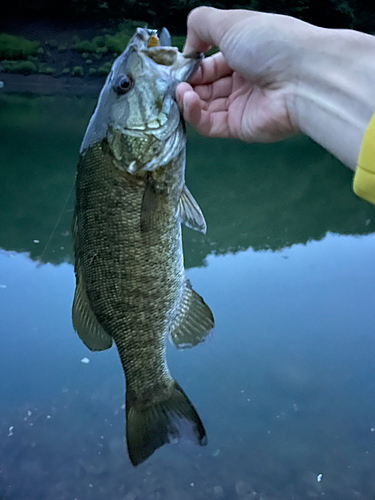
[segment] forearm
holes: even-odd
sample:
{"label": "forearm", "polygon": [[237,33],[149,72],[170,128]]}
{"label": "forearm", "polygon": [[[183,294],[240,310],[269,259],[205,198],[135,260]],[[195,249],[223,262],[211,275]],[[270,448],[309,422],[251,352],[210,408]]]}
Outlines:
{"label": "forearm", "polygon": [[295,83],[294,95],[290,98],[290,109],[297,128],[321,145],[351,169],[355,170],[360,147],[365,130],[375,110],[375,37],[370,35],[350,30],[328,30],[317,28],[316,37],[306,41],[308,45],[304,49]]}

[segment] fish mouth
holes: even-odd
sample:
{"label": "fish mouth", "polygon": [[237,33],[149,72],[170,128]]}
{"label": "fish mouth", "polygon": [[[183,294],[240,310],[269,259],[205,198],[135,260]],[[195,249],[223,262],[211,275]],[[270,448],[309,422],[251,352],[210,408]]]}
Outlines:
{"label": "fish mouth", "polygon": [[143,133],[151,134],[160,139],[166,139],[176,131],[180,119],[180,115],[176,102],[175,93],[177,85],[181,82],[186,80],[198,67],[203,56],[199,53],[195,53],[187,55],[182,54],[177,47],[171,47],[171,36],[169,32],[166,28],[162,29],[159,36],[157,29],[138,28],[128,45],[133,48],[143,60],[144,64],[144,71],[147,76],[147,66],[150,66],[153,72],[160,75],[164,95],[159,94],[152,106],[157,111],[148,121],[126,127],[125,133],[133,135],[138,135]]}
{"label": "fish mouth", "polygon": [[[173,137],[177,132],[181,119],[176,101],[175,92],[178,83],[186,80],[197,68],[203,56],[197,53],[186,55],[181,54],[176,47],[171,46],[171,37],[167,29],[163,28],[158,36],[158,30],[138,28],[132,37],[123,53],[119,55],[115,61],[98,98],[98,102],[87,129],[81,145],[81,152],[88,148],[91,144],[107,136],[109,125],[127,135],[141,137],[145,134],[152,135],[159,140],[173,142]],[[120,94],[117,90],[122,88],[121,80],[131,79],[132,94],[120,102],[117,98],[126,94],[126,89]],[[136,85],[139,78],[141,85]]]}
{"label": "fish mouth", "polygon": [[159,36],[158,34],[158,29],[137,28],[129,44],[130,45],[137,45],[141,49],[151,48],[156,46],[161,47],[171,47],[171,36],[167,28],[163,27]]}
{"label": "fish mouth", "polygon": [[189,54],[182,54],[177,47],[171,46],[171,36],[168,30],[164,27],[161,31],[159,37],[156,29],[137,28],[132,40],[129,44],[134,46],[145,56],[161,67],[169,67],[171,75],[174,80],[178,80],[178,83],[186,80],[198,67],[204,55],[196,52]]}

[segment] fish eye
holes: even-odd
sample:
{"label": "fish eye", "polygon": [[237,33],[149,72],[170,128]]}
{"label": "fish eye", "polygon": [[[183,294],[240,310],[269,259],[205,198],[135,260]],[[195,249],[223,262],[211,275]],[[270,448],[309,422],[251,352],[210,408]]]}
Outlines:
{"label": "fish eye", "polygon": [[113,86],[113,88],[118,95],[123,95],[127,93],[133,86],[133,81],[126,75],[119,75],[115,82]]}

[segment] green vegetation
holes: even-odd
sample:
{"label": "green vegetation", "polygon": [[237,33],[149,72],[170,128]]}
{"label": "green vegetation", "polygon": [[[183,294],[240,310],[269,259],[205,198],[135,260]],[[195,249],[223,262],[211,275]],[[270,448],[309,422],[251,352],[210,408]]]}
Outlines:
{"label": "green vegetation", "polygon": [[59,44],[58,44],[57,40],[52,39],[45,41],[46,45],[48,45],[51,49],[55,49],[57,48]]}
{"label": "green vegetation", "polygon": [[[167,3],[152,3],[147,0],[137,3],[132,0],[98,2],[94,0],[83,0],[79,2],[68,0],[65,4],[54,5],[53,12],[49,10],[51,4],[44,0],[37,0],[31,3],[21,0],[16,14],[22,11],[25,16],[34,10],[39,14],[44,12],[45,18],[53,19],[64,11],[69,14],[67,18],[73,18],[98,22],[105,18],[106,25],[96,29],[95,36],[83,39],[76,35],[70,39],[58,39],[50,38],[38,41],[32,41],[20,36],[0,33],[0,71],[25,74],[37,73],[57,76],[68,75],[82,77],[86,75],[102,77],[107,75],[115,58],[124,50],[136,27],[149,25],[153,27],[167,26],[170,31],[177,34],[185,31],[187,13],[201,3],[194,0],[167,0]],[[238,0],[236,4],[221,0],[220,4],[214,1],[210,5],[222,8],[244,8],[292,15],[317,25],[339,28],[352,28],[375,33],[375,11],[363,0],[329,0],[322,2],[307,0]],[[172,35],[172,45],[182,50],[186,37],[179,35]],[[143,21],[128,19],[117,22],[122,15],[130,16]],[[7,16],[11,15],[11,4]],[[214,47],[209,53],[214,52]]]}
{"label": "green vegetation", "polygon": [[[79,0],[68,0],[56,3],[49,0],[20,0],[16,2],[9,0],[3,0],[3,14],[10,19],[19,19],[23,16],[25,20],[42,18],[60,22],[64,20],[73,20],[82,21],[86,24],[91,21],[102,22],[105,18],[107,27],[121,19],[139,19],[153,27],[167,26],[170,31],[179,34],[184,33],[186,28],[186,18],[190,10],[202,4],[206,4],[225,9],[230,8],[242,8],[293,15],[312,23],[326,27],[339,28],[353,28],[369,32],[375,32],[375,11],[372,3],[364,0],[326,0],[322,3],[315,0],[238,0],[234,3],[227,0],[213,0],[209,2],[201,2],[197,0],[166,0],[162,2],[147,0],[140,2],[133,0]],[[133,31],[135,25],[142,25],[133,21],[123,21],[120,31]]]}
{"label": "green vegetation", "polygon": [[185,41],[185,36],[172,36],[171,39],[171,44],[172,46],[176,46],[180,51],[182,51]]}
{"label": "green vegetation", "polygon": [[62,43],[57,46],[57,49],[59,53],[65,52],[68,48],[68,44],[66,43]]}
{"label": "green vegetation", "polygon": [[47,66],[43,64],[41,64],[38,71],[41,74],[49,75],[53,75],[55,73],[55,69],[49,66]]}
{"label": "green vegetation", "polygon": [[84,70],[82,66],[76,66],[72,68],[71,74],[74,76],[82,77],[84,74]]}
{"label": "green vegetation", "polygon": [[0,33],[0,59],[14,60],[25,59],[36,54],[40,46],[39,42],[35,41],[30,41],[20,36],[16,36],[4,33]]}
{"label": "green vegetation", "polygon": [[103,35],[94,37],[92,40],[77,40],[73,45],[73,49],[82,54],[85,59],[93,54],[101,56],[109,52],[116,56],[122,52],[128,43],[131,35],[124,31],[120,31],[112,35]]}
{"label": "green vegetation", "polygon": [[98,75],[102,76],[106,76],[109,72],[111,68],[112,63],[108,61],[98,68],[97,73]]}
{"label": "green vegetation", "polygon": [[2,71],[6,73],[14,73],[27,75],[38,72],[37,66],[31,61],[21,61],[3,60],[0,65]]}
{"label": "green vegetation", "polygon": [[108,49],[105,45],[105,36],[95,36],[91,41],[87,40],[78,40],[74,43],[72,48],[78,52],[87,54],[91,53],[102,54],[107,53]]}
{"label": "green vegetation", "polygon": [[99,33],[91,39],[81,39],[76,35],[70,40],[60,41],[50,38],[43,41],[30,41],[23,37],[6,34],[0,34],[0,57],[3,61],[0,66],[0,70],[6,72],[29,74],[34,73],[53,75],[69,75],[81,77],[87,74],[101,76],[107,75],[114,60],[125,48],[136,27],[145,25],[144,21],[124,20],[118,26],[118,30],[101,29]]}
{"label": "green vegetation", "polygon": [[125,48],[129,41],[132,34],[125,31],[118,31],[114,36],[107,35],[105,40],[105,44],[109,51],[110,51],[116,56],[120,54]]}

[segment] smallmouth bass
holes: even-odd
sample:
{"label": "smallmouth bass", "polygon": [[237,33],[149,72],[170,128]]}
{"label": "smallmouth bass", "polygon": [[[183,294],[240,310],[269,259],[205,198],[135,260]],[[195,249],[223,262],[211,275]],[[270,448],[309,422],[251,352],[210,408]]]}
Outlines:
{"label": "smallmouth bass", "polygon": [[184,124],[175,101],[175,90],[178,83],[187,79],[199,65],[201,54],[186,56],[170,45],[170,35],[164,28],[159,38],[156,30],[138,28],[125,50],[115,61],[104,85],[82,142],[76,180],[76,201],[73,222],[76,286],[72,312],[73,326],[84,344],[93,351],[108,349],[115,342],[124,371],[126,383],[126,438],[129,456],[133,466],[141,463],[163,444],[185,436],[193,436],[196,444],[206,444],[206,433],[197,412],[181,388],[170,374],[166,360],[166,342],[169,336],[178,348],[192,347],[205,339],[214,324],[212,313],[201,297],[194,291],[185,276],[182,247],[181,222],[194,229],[205,232],[206,226],[202,212],[186,186],[184,178],[186,141]]}

